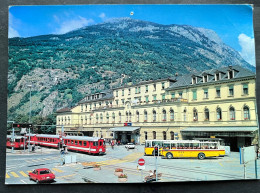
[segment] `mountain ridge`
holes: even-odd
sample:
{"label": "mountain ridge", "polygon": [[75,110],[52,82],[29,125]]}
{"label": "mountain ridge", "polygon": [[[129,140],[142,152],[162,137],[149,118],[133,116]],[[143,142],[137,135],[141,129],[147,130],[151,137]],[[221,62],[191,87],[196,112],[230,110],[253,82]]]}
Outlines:
{"label": "mountain ridge", "polygon": [[[174,73],[186,74],[223,66],[238,65],[254,71],[256,68],[249,64],[240,56],[238,52],[226,45],[213,30],[183,25],[164,25],[146,21],[121,18],[114,21],[88,26],[63,34],[57,35],[53,34],[37,36],[26,38],[9,38],[8,110],[10,118],[22,113],[28,113],[28,107],[29,103],[28,94],[29,90],[26,85],[33,84],[32,91],[33,92],[32,99],[34,103],[32,109],[34,115],[46,116],[61,108],[74,105],[82,99],[86,94],[109,89],[129,83],[135,84],[137,82],[145,80],[152,80],[171,77]],[[20,102],[13,101],[18,99]]]}

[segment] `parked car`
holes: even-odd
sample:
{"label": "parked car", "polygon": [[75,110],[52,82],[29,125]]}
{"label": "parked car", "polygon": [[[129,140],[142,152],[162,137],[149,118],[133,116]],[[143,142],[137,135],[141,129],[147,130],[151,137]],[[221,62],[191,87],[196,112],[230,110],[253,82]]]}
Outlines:
{"label": "parked car", "polygon": [[32,180],[36,181],[38,183],[45,182],[49,182],[54,181],[55,177],[55,173],[54,175],[48,168],[39,168],[41,169],[36,169],[32,172],[29,172],[29,179]]}
{"label": "parked car", "polygon": [[135,149],[135,145],[132,143],[127,143],[125,146],[125,148],[131,149]]}

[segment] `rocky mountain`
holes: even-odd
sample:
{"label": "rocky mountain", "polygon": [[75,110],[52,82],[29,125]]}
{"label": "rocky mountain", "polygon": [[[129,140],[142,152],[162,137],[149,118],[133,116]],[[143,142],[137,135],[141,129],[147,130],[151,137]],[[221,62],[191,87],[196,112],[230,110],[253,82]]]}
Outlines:
{"label": "rocky mountain", "polygon": [[[125,84],[134,84],[140,81],[154,79],[172,77],[175,73],[182,74],[231,65],[239,65],[254,71],[256,68],[249,64],[240,56],[238,52],[222,42],[218,35],[212,30],[183,25],[163,25],[155,23],[127,18],[116,18],[100,24],[89,26],[61,35],[47,35],[25,38],[13,38],[9,39],[9,63],[8,86],[8,116],[12,118],[20,114],[29,114],[29,107],[30,89],[31,89],[32,111],[32,115],[38,115],[45,116],[52,113],[58,109],[64,107],[74,105],[88,93],[101,91]],[[27,86],[32,84],[31,88]]]}

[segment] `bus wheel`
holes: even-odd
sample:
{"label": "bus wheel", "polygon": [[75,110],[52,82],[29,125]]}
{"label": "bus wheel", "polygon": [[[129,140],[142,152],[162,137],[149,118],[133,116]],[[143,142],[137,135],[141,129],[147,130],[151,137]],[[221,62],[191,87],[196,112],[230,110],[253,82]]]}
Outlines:
{"label": "bus wheel", "polygon": [[203,159],[205,158],[205,154],[203,153],[199,153],[198,155],[198,159],[202,160]]}
{"label": "bus wheel", "polygon": [[173,157],[172,153],[167,153],[166,155],[167,159],[172,159]]}

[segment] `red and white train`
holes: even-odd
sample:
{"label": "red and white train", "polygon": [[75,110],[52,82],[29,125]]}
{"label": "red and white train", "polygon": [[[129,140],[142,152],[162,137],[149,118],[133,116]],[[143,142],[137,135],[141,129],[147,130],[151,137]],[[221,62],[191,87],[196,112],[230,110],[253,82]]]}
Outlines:
{"label": "red and white train", "polygon": [[14,147],[14,149],[23,149],[24,147],[25,145],[26,147],[26,137],[22,136],[14,136],[12,141],[12,137],[11,135],[7,135],[7,140],[6,144],[7,148],[11,148]]}
{"label": "red and white train", "polygon": [[32,145],[38,145],[47,147],[51,147],[58,148],[62,146],[67,148],[67,150],[82,152],[86,152],[87,153],[96,155],[105,154],[106,152],[106,146],[104,140],[96,137],[78,136],[62,136],[58,135],[38,134],[27,134],[26,137],[26,144],[30,143]]}

